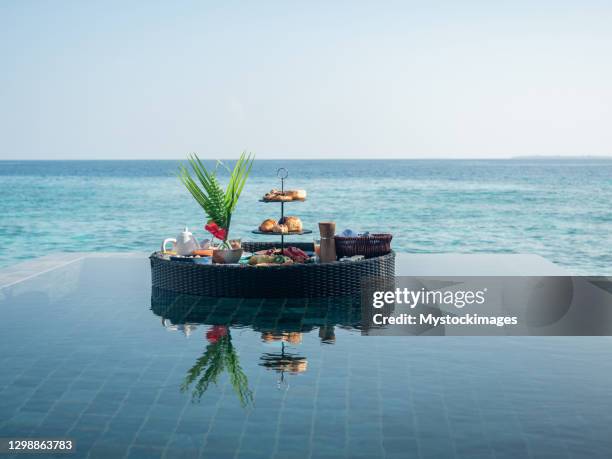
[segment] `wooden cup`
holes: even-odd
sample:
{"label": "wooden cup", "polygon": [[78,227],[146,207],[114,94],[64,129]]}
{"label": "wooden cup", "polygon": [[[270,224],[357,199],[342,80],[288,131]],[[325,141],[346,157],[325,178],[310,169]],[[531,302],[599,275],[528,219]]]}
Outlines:
{"label": "wooden cup", "polygon": [[335,261],[337,260],[336,252],[334,234],[335,236],[336,226],[335,222],[319,222],[319,228],[321,240],[320,243],[320,261],[323,263]]}

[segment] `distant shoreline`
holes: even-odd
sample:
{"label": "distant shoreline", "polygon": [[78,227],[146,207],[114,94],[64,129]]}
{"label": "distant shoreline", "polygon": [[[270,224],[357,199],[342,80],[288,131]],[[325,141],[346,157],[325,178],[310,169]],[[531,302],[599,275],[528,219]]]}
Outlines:
{"label": "distant shoreline", "polygon": [[[519,156],[504,158],[395,158],[288,158],[257,158],[257,162],[266,161],[317,161],[321,162],[346,161],[501,161],[519,161],[523,160],[540,161],[612,161],[612,156],[597,156],[593,155],[579,156],[541,156],[533,155],[531,156]],[[162,158],[156,159],[150,158],[146,159],[114,158],[82,159],[67,159],[63,158],[59,159],[0,159],[0,163],[13,162],[107,162],[111,161],[115,162],[162,161],[184,161],[186,158]],[[234,157],[222,158],[209,158],[201,156],[203,160],[212,161],[218,159],[222,161],[231,161],[235,159]]]}

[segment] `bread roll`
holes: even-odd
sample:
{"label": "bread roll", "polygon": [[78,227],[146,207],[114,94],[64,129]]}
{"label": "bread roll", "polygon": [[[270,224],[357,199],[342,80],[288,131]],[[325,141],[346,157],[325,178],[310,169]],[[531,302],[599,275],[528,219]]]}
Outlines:
{"label": "bread roll", "polygon": [[287,216],[282,219],[279,223],[287,226],[289,232],[301,232],[303,228],[302,222],[301,221],[298,217],[292,216]]}
{"label": "bread roll", "polygon": [[285,233],[285,234],[289,232],[287,225],[283,224],[277,224],[273,226],[272,231],[272,232],[277,233]]}
{"label": "bread roll", "polygon": [[292,200],[296,200],[303,201],[306,199],[307,194],[305,190],[289,190],[285,191],[285,195],[291,197]]}
{"label": "bread roll", "polygon": [[263,221],[259,227],[259,230],[263,232],[272,232],[274,227],[277,223],[276,220],[271,219],[267,219]]}

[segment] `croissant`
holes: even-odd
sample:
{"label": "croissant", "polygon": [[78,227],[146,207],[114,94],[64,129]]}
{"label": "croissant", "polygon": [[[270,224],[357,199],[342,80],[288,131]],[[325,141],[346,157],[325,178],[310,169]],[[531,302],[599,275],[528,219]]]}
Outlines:
{"label": "croissant", "polygon": [[287,216],[282,219],[279,223],[287,226],[289,232],[301,232],[303,228],[302,222],[301,221],[298,217],[294,216]]}
{"label": "croissant", "polygon": [[276,220],[271,219],[267,219],[263,221],[259,227],[259,230],[263,232],[272,232],[275,225],[276,227],[277,223]]}
{"label": "croissant", "polygon": [[283,233],[285,234],[289,232],[287,225],[283,224],[277,224],[273,226],[272,231],[272,232],[277,233]]}

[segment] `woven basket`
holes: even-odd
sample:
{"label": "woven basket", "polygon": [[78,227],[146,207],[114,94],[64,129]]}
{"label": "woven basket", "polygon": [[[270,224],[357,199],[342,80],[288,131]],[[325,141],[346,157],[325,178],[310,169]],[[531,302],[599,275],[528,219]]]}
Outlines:
{"label": "woven basket", "polygon": [[362,255],[368,258],[376,257],[387,254],[391,252],[391,241],[393,236],[390,234],[382,233],[380,234],[371,234],[367,236],[349,237],[335,236],[336,253],[338,257],[350,257],[356,255]]}
{"label": "woven basket", "polygon": [[[358,261],[259,267],[244,265],[229,265],[217,264],[207,265],[167,260],[158,253],[153,253],[150,257],[153,286],[178,293],[212,297],[271,298],[297,298],[353,295],[361,292],[362,281],[374,278],[393,278],[395,274],[395,254],[392,252],[383,256]],[[253,252],[271,248],[279,244],[263,242],[243,242],[242,246],[245,250]],[[294,243],[290,244],[306,250],[312,250],[313,244]]]}

